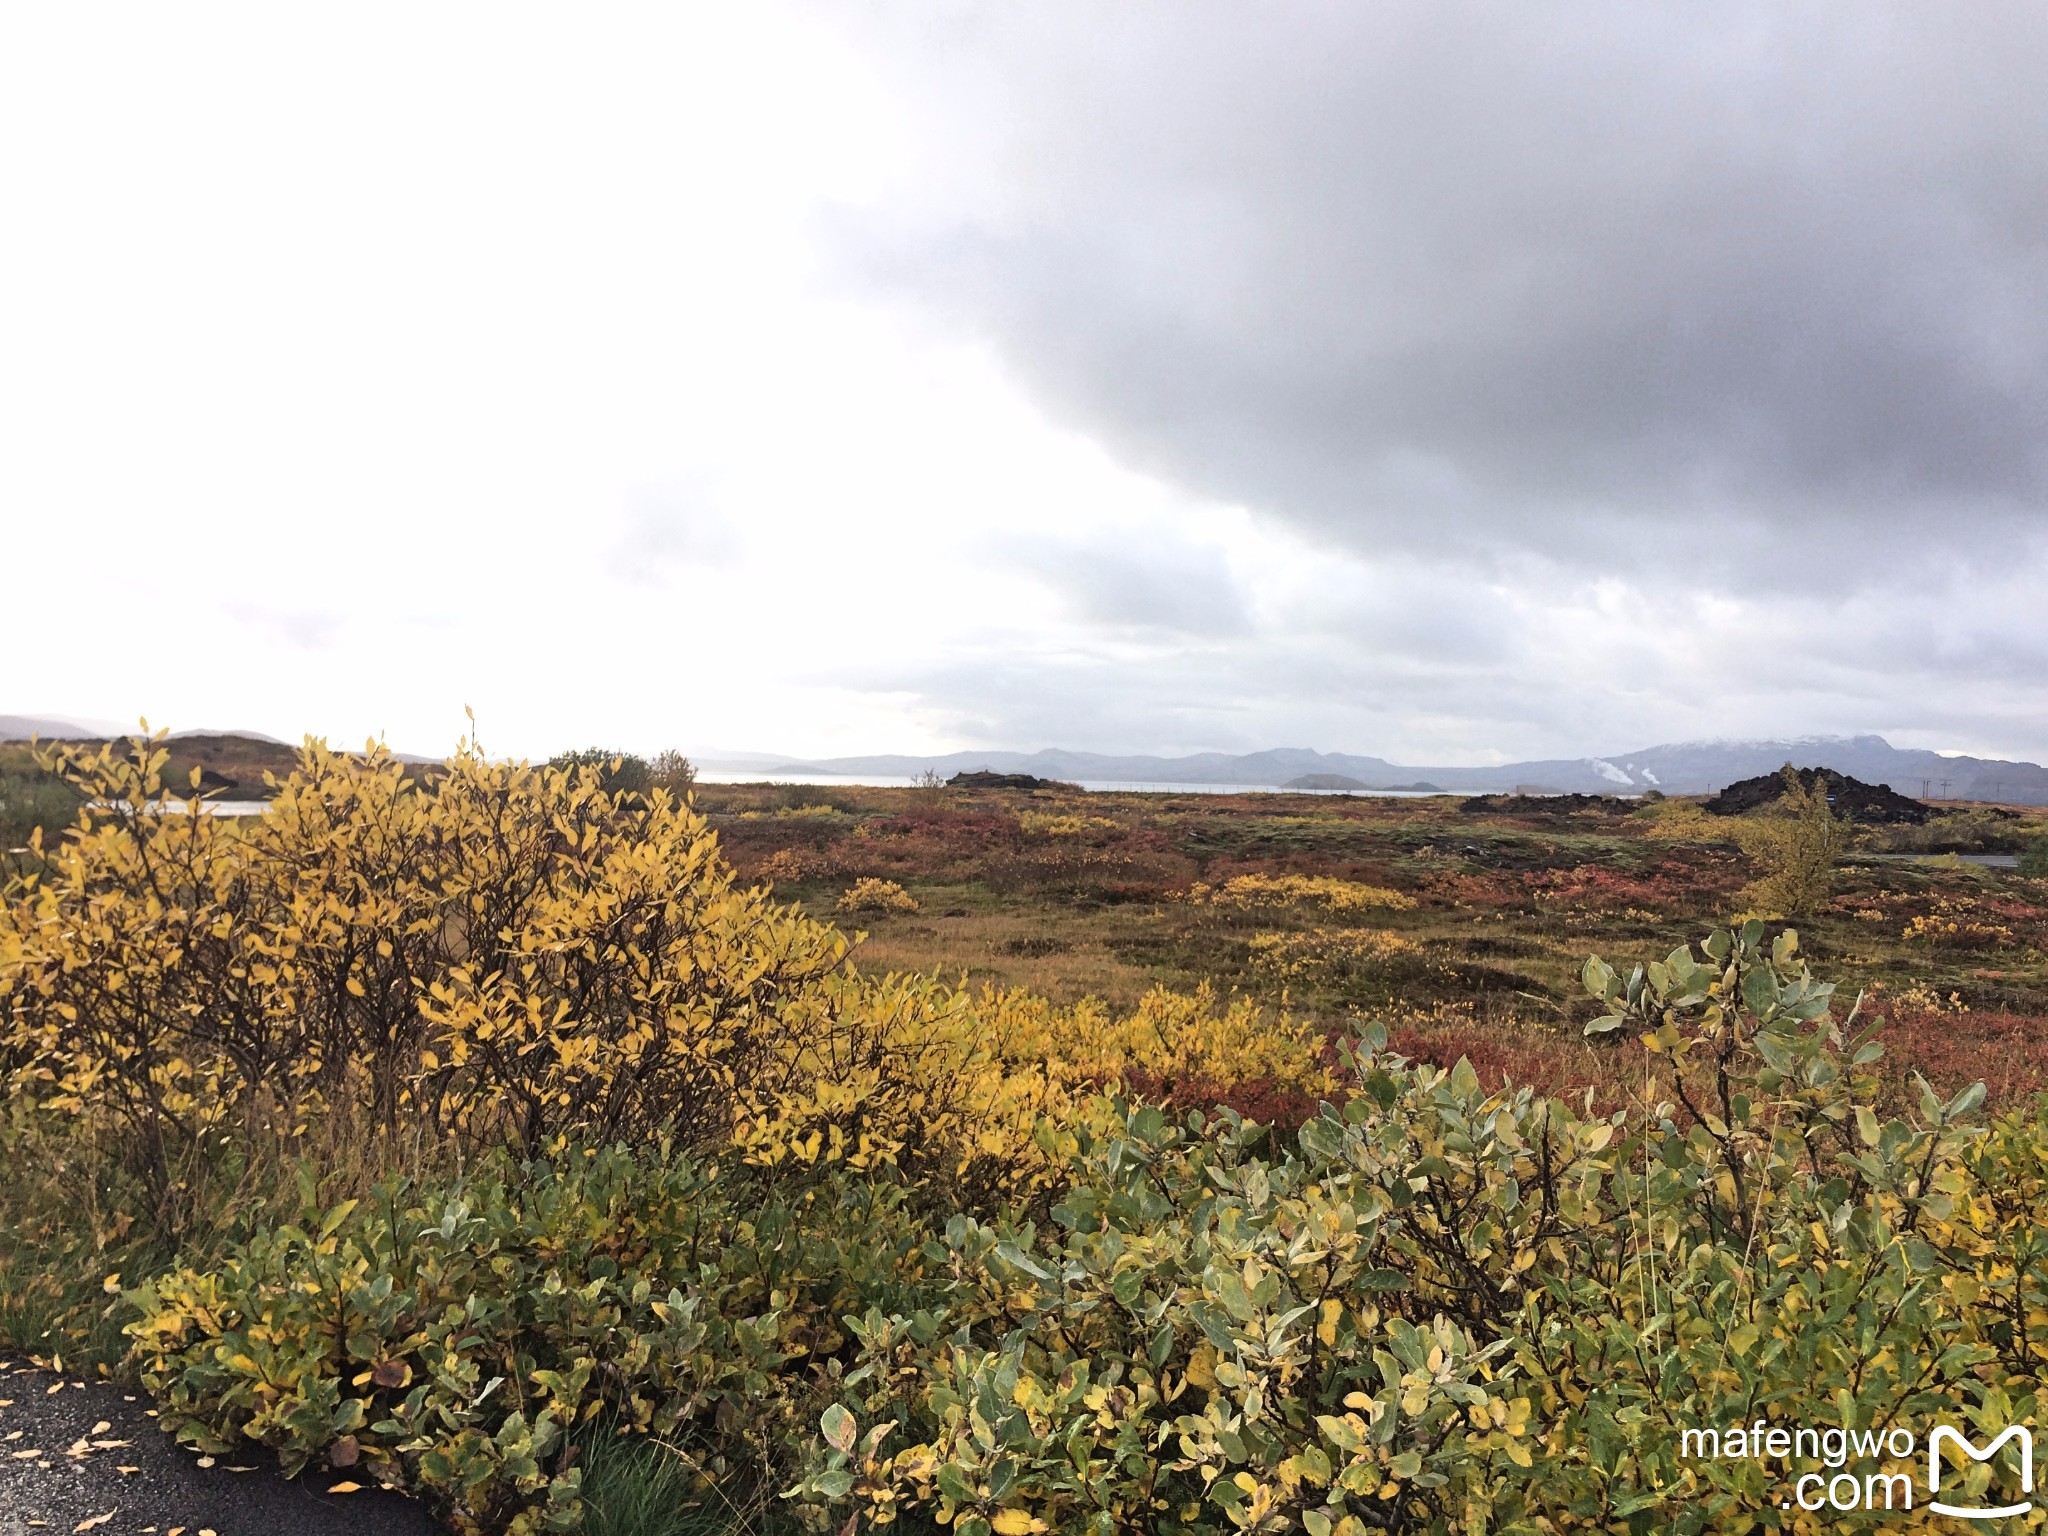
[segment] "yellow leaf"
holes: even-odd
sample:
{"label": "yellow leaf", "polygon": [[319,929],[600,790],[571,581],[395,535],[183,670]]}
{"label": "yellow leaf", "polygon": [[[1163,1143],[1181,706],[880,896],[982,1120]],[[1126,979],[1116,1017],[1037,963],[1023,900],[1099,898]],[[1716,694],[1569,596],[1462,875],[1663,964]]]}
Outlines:
{"label": "yellow leaf", "polygon": [[353,1481],[344,1481],[330,1486],[326,1491],[331,1494],[349,1494],[360,1490],[362,1485]]}
{"label": "yellow leaf", "polygon": [[1007,1508],[996,1512],[991,1521],[991,1525],[997,1536],[1029,1536],[1033,1533],[1046,1531],[1048,1527],[1044,1521],[1035,1518],[1023,1509]]}

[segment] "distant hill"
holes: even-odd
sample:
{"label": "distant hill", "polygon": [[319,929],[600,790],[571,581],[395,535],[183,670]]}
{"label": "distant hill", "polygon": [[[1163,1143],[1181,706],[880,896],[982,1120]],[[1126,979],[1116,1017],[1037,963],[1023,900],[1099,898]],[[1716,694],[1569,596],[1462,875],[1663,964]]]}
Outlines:
{"label": "distant hill", "polygon": [[[195,769],[200,771],[199,794],[222,799],[250,800],[269,799],[274,791],[263,782],[266,772],[282,778],[298,765],[299,747],[256,732],[189,730],[169,733],[162,744],[169,755],[163,779],[169,789],[183,794]],[[61,740],[89,743],[120,738],[121,732],[91,729],[86,723],[52,718],[0,716],[0,742],[27,742],[32,736],[47,742]],[[394,752],[393,757],[415,769],[432,769],[441,758]]]}
{"label": "distant hill", "polygon": [[1456,793],[1505,793],[1534,784],[1559,793],[1629,794],[1654,789],[1673,794],[1712,794],[1732,783],[1773,772],[1788,761],[1798,768],[1825,768],[1923,800],[1997,800],[2025,804],[2048,804],[2048,770],[2034,763],[1947,756],[1922,750],[1896,748],[1879,735],[1665,744],[1602,757],[1515,762],[1487,768],[1398,765],[1377,757],[1285,748],[1240,755],[1207,753],[1176,757],[1126,756],[1048,749],[1035,752],[971,751],[932,756],[880,755],[803,761],[757,757],[749,767],[794,777],[807,773],[906,776],[935,770],[943,775],[980,770],[1095,783],[1223,784],[1275,788],[1310,776],[1347,778],[1364,787],[1406,787],[1419,781]]}
{"label": "distant hill", "polygon": [[100,739],[119,729],[105,722],[53,717],[0,715],[0,741],[25,741],[35,737],[46,740],[61,739]]}

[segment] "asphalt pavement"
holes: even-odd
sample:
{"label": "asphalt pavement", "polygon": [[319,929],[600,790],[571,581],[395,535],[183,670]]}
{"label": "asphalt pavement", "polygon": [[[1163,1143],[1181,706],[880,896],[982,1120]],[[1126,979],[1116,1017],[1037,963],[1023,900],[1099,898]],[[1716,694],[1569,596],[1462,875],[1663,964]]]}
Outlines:
{"label": "asphalt pavement", "polygon": [[22,1361],[0,1360],[0,1536],[45,1536],[52,1532],[109,1536],[447,1536],[418,1502],[376,1485],[375,1476],[359,1468],[342,1471],[310,1466],[296,1479],[286,1479],[268,1453],[253,1445],[248,1452],[203,1458],[162,1430],[146,1397],[123,1385],[58,1376]]}

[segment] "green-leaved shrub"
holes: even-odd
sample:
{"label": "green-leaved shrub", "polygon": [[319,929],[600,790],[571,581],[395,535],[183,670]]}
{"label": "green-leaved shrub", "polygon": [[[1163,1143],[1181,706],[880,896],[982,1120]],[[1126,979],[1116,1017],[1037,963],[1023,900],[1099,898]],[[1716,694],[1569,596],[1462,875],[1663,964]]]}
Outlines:
{"label": "green-leaved shrub", "polygon": [[607,1434],[651,1435],[692,1455],[705,1480],[742,1478],[780,1461],[783,1446],[815,1410],[814,1367],[850,1345],[838,1318],[901,1302],[925,1263],[899,1186],[820,1178],[790,1204],[672,1149],[563,1147],[522,1163],[500,1154],[470,1178],[420,1191],[398,1184],[259,1232],[213,1269],[175,1269],[129,1292],[135,1359],[169,1429],[209,1452],[252,1440],[275,1450],[288,1474],[313,1463],[361,1469],[421,1493],[460,1530],[486,1533],[573,1529],[581,1516],[577,1437],[600,1420]]}
{"label": "green-leaved shrub", "polygon": [[[191,1437],[256,1435],[302,1459],[349,1448],[431,1494],[461,1522],[527,1530],[575,1521],[574,1427],[613,1415],[679,1446],[703,1469],[760,1468],[822,1529],[935,1520],[966,1536],[1044,1531],[1697,1532],[1806,1528],[1765,1462],[1687,1458],[1680,1432],[1756,1419],[1871,1427],[2032,1420],[2048,1343],[2048,1130],[2033,1116],[1974,1126],[1978,1089],[1883,1123],[1874,1111],[1876,1042],[1798,960],[1794,941],[1750,925],[1621,976],[1595,961],[1587,985],[1611,1009],[1595,1029],[1636,1035],[1648,1057],[1649,1107],[1606,1116],[1385,1054],[1370,1031],[1350,1060],[1350,1092],[1282,1146],[1240,1120],[1103,1100],[1040,1133],[1065,1170],[1049,1220],[921,1211],[889,1174],[825,1168],[751,1215],[745,1181],[646,1154],[569,1152],[481,1186],[356,1207],[260,1240],[219,1276],[182,1273],[139,1293],[138,1347],[174,1421]],[[1882,1513],[1829,1527],[1874,1530]]]}

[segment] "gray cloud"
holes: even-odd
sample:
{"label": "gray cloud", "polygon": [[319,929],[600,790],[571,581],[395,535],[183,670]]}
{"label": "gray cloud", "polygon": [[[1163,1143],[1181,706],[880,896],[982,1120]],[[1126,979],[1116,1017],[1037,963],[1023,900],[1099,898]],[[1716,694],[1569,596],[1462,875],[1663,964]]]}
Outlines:
{"label": "gray cloud", "polygon": [[991,745],[1066,745],[1113,751],[1246,750],[1286,743],[1370,752],[1413,763],[1624,752],[1664,741],[1879,731],[1902,743],[2048,760],[2048,646],[2030,573],[1995,580],[1935,573],[1917,590],[1851,587],[1735,605],[1723,596],[1544,582],[1539,562],[1517,582],[1464,582],[1419,560],[1365,562],[1339,555],[1328,560],[1322,588],[1282,601],[1255,593],[1246,631],[1212,644],[1169,630],[1067,630],[992,646],[956,646],[921,666],[850,664],[830,669],[830,679],[858,690],[911,692],[940,735]]}
{"label": "gray cloud", "polygon": [[2048,13],[2008,8],[1591,5],[1570,10],[1431,4],[974,8],[937,25],[879,22],[866,38],[908,105],[929,153],[912,193],[833,230],[840,258],[871,280],[988,336],[1042,400],[1137,465],[1361,548],[1456,549],[1475,561],[1521,547],[1637,568],[1674,561],[1725,578],[1768,531],[1790,555],[1865,574],[1935,543],[1974,562],[2024,539],[2037,559],[2048,456]]}
{"label": "gray cloud", "polygon": [[1245,633],[1249,619],[1245,596],[1221,552],[1176,541],[1132,546],[1104,539],[1087,542],[1002,540],[991,547],[991,558],[1029,571],[1064,598],[1079,618],[1114,629],[1167,632],[1187,636],[1217,638]]}

